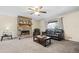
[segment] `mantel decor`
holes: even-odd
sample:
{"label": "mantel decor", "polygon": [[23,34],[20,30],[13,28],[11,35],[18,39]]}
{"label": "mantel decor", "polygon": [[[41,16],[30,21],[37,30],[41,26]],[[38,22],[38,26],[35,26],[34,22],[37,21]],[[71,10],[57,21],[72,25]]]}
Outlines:
{"label": "mantel decor", "polygon": [[32,25],[31,20],[31,18],[20,16],[18,16],[19,20],[18,21],[19,25],[27,25],[31,26]]}

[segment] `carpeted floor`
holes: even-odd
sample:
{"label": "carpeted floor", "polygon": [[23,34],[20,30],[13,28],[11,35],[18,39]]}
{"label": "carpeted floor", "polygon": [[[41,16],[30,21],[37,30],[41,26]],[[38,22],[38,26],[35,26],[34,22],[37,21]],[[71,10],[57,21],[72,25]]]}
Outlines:
{"label": "carpeted floor", "polygon": [[35,42],[34,43],[32,38],[23,38],[25,39],[17,40],[19,39],[8,40],[4,40],[1,42],[0,40],[0,52],[3,53],[78,53],[79,51],[79,43],[77,42],[68,41],[64,40],[62,41],[58,41],[52,40],[52,44],[51,45],[47,47],[43,47],[43,46]]}

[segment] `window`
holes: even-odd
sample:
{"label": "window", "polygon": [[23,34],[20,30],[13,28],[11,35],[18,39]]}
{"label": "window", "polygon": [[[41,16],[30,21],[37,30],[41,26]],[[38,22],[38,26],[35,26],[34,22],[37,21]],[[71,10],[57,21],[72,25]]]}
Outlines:
{"label": "window", "polygon": [[55,23],[50,23],[47,25],[47,29],[54,29],[58,27],[58,26],[57,22],[53,22]]}

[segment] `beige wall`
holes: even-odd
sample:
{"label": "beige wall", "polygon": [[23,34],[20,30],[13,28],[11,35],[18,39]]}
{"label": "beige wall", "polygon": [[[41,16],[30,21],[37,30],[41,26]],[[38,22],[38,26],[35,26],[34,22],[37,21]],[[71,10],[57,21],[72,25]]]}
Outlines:
{"label": "beige wall", "polygon": [[78,41],[79,43],[79,11],[75,11],[77,12],[73,12],[62,16],[63,18],[63,22],[65,34],[65,39],[74,41]]}
{"label": "beige wall", "polygon": [[39,28],[40,30],[40,20],[32,20],[32,30],[36,29],[34,28]]}
{"label": "beige wall", "polygon": [[45,20],[41,20],[40,24],[41,23],[40,27],[41,25],[40,30],[43,32],[45,32],[47,26],[47,22]]}
{"label": "beige wall", "polygon": [[[16,27],[17,23],[17,17],[15,16],[0,16],[0,37],[4,31],[12,32],[13,36],[16,36],[17,32],[17,25]],[[8,31],[7,29],[8,27]]]}

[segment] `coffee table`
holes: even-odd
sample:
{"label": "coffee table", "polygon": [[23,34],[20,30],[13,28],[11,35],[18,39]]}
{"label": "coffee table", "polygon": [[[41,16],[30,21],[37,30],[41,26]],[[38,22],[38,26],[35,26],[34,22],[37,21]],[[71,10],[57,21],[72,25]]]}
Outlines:
{"label": "coffee table", "polygon": [[45,47],[51,44],[51,38],[47,36],[43,35],[37,35],[33,40],[38,43],[44,46]]}

